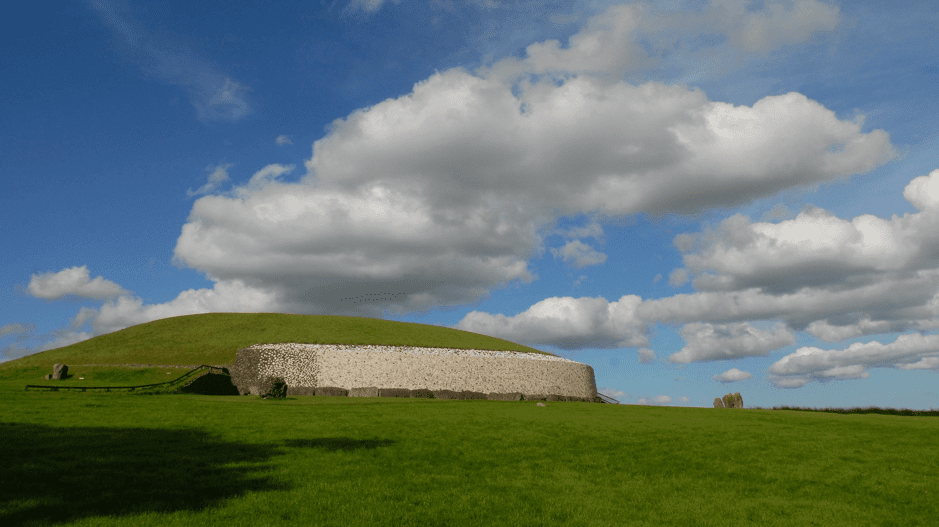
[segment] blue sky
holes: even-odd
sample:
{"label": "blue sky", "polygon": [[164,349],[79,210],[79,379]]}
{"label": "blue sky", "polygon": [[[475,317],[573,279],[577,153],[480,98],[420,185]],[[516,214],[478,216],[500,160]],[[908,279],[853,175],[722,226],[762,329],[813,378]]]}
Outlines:
{"label": "blue sky", "polygon": [[935,91],[939,77],[939,12],[932,2],[738,1],[686,2],[324,1],[316,2],[60,2],[16,5],[3,20],[0,86],[0,362],[160,318],[206,312],[274,312],[365,316],[454,327],[525,343],[593,366],[599,391],[627,404],[710,407],[715,397],[740,391],[747,406],[939,408],[939,125]]}

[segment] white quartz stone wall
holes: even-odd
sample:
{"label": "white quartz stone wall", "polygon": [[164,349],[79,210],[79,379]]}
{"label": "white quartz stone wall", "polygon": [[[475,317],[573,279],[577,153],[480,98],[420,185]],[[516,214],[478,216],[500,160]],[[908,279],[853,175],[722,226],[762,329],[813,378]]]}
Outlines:
{"label": "white quartz stone wall", "polygon": [[258,344],[250,348],[262,351],[258,375],[283,376],[288,386],[307,387],[333,386],[348,389],[363,387],[466,390],[487,393],[551,394],[590,398],[597,396],[593,367],[567,359],[548,355],[506,351],[357,345],[283,344]]}

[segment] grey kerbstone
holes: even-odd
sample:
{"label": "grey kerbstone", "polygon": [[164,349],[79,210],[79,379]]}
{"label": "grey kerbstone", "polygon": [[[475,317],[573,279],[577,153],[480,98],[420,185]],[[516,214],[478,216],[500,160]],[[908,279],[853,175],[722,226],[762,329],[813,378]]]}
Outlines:
{"label": "grey kerbstone", "polygon": [[402,388],[380,388],[378,396],[381,397],[390,397],[399,398],[403,397],[407,398],[411,397],[410,390]]}
{"label": "grey kerbstone", "polygon": [[347,397],[350,391],[340,387],[317,387],[315,390],[315,395],[318,396],[346,397]]}
{"label": "grey kerbstone", "polygon": [[542,401],[547,399],[547,395],[543,394],[524,394],[524,400],[529,401],[537,401],[541,400]]}
{"label": "grey kerbstone", "polygon": [[379,387],[357,387],[355,388],[351,388],[348,395],[350,397],[379,397]]}
{"label": "grey kerbstone", "polygon": [[448,400],[455,400],[460,398],[459,393],[452,390],[432,390],[435,399]]}
{"label": "grey kerbstone", "polygon": [[488,400],[511,401],[521,401],[523,396],[522,392],[504,393],[498,393],[492,392],[487,395]]}

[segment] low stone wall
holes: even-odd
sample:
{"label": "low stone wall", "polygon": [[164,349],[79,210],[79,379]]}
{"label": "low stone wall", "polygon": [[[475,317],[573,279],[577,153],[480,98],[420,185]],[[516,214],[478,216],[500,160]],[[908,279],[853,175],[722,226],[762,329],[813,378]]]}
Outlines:
{"label": "low stone wall", "polygon": [[328,386],[351,390],[366,387],[408,389],[448,390],[506,394],[515,393],[544,397],[551,395],[592,400],[597,395],[593,368],[588,365],[555,356],[506,351],[380,346],[324,345],[315,344],[259,344],[239,350],[231,372],[232,380],[241,393],[260,394],[261,380],[267,376],[284,377],[290,395],[312,394],[316,387]]}

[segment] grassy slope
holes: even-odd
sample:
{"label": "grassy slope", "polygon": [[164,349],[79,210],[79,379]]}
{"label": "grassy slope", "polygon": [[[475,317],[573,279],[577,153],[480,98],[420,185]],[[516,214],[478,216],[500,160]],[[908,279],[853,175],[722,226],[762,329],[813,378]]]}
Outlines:
{"label": "grassy slope", "polygon": [[210,313],[167,318],[134,326],[68,346],[31,355],[0,364],[0,370],[33,366],[51,366],[56,363],[75,364],[157,364],[169,365],[234,364],[237,349],[261,343],[362,344],[518,351],[554,355],[494,337],[438,326],[356,317],[262,313]]}

